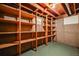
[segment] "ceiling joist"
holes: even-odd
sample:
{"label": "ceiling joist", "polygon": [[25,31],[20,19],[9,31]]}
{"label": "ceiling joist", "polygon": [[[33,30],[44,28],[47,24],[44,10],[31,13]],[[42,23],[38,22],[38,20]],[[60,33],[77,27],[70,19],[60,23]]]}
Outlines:
{"label": "ceiling joist", "polygon": [[61,3],[61,7],[62,6],[65,13],[65,15],[66,13],[68,17],[70,15],[65,4],[63,3]]}
{"label": "ceiling joist", "polygon": [[45,3],[46,6],[53,11],[58,15],[60,16],[60,13],[50,7],[48,3]]}
{"label": "ceiling joist", "polygon": [[45,9],[42,8],[42,7],[35,3],[31,3],[31,5],[32,5],[43,12],[44,12],[53,17],[55,18],[57,18]]}
{"label": "ceiling joist", "polygon": [[33,12],[33,10],[25,6],[21,5],[21,7],[22,7]]}
{"label": "ceiling joist", "polygon": [[72,14],[71,9],[70,11],[69,5],[70,4],[66,3],[65,4],[70,15]]}
{"label": "ceiling joist", "polygon": [[74,14],[76,14],[76,6],[74,2]]}

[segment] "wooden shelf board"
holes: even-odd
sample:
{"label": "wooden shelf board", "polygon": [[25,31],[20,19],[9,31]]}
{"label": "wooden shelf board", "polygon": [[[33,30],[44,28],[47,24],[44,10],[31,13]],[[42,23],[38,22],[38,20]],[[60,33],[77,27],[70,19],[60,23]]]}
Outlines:
{"label": "wooden shelf board", "polygon": [[25,40],[21,40],[21,44],[29,42],[35,41],[35,39],[23,39]]}
{"label": "wooden shelf board", "polygon": [[19,32],[17,32],[0,32],[0,34],[15,34]]}
{"label": "wooden shelf board", "polygon": [[[0,32],[0,34],[15,34],[20,32]],[[35,31],[21,31],[21,33],[33,33]],[[46,32],[44,31],[39,31],[42,32]]]}
{"label": "wooden shelf board", "polygon": [[56,30],[52,30],[52,32],[56,32]]}
{"label": "wooden shelf board", "polygon": [[56,35],[56,33],[53,34]]}
{"label": "wooden shelf board", "polygon": [[53,35],[54,38],[56,35]]}
{"label": "wooden shelf board", "polygon": [[34,25],[36,24],[25,22],[21,22],[22,25]]}
{"label": "wooden shelf board", "polygon": [[[1,11],[9,15],[18,16],[19,16],[19,9],[17,9],[13,7],[7,5],[1,4],[0,5],[0,11]],[[31,18],[32,19],[34,17],[33,14],[28,13],[25,11],[21,10],[21,16],[25,18]],[[6,10],[5,11],[5,9],[6,9]]]}
{"label": "wooden shelf board", "polygon": [[39,32],[46,32],[44,31],[36,31]]}
{"label": "wooden shelf board", "polygon": [[21,31],[21,33],[33,33],[35,31]]}
{"label": "wooden shelf board", "polygon": [[[36,31],[34,31],[23,31],[20,33],[32,33]],[[41,32],[46,32],[44,31],[38,31]],[[37,31],[37,33],[38,33],[38,32]]]}
{"label": "wooden shelf board", "polygon": [[0,49],[1,49],[13,46],[18,45],[18,41],[15,41],[15,42],[3,44],[0,44]]}
{"label": "wooden shelf board", "polygon": [[41,36],[43,37],[37,37],[38,40],[41,39],[45,38],[45,36]]}
{"label": "wooden shelf board", "polygon": [[48,37],[52,37],[54,35],[48,35]]}
{"label": "wooden shelf board", "polygon": [[[17,24],[19,23],[19,21],[11,20],[5,20],[4,18],[0,18],[0,22],[5,22]],[[24,22],[21,22],[21,24],[30,25],[34,25],[36,24]]]}
{"label": "wooden shelf board", "polygon": [[5,20],[4,18],[0,18],[0,22],[3,22],[12,23],[16,24],[20,22],[19,21],[11,20]]}

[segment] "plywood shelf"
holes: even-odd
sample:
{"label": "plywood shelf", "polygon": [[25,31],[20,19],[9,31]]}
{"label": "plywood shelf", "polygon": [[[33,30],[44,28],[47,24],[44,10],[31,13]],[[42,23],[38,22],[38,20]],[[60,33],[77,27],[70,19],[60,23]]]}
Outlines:
{"label": "plywood shelf", "polygon": [[[18,32],[0,32],[0,34],[16,34],[20,32]],[[36,31],[34,31],[21,31],[21,33],[32,33]],[[38,31],[41,32],[46,32],[44,31]]]}
{"label": "plywood shelf", "polygon": [[[19,14],[19,9],[17,9],[13,7],[7,5],[1,4],[0,5],[0,11],[1,11],[9,15],[17,16],[18,18]],[[34,16],[34,15],[22,10],[21,11],[21,16],[25,18],[31,18],[31,20]],[[6,10],[5,11],[5,9],[6,9]]]}
{"label": "plywood shelf", "polygon": [[21,22],[22,25],[35,25],[35,24],[28,22]]}
{"label": "plywood shelf", "polygon": [[[9,23],[18,24],[19,22],[20,21],[12,20],[6,20],[8,19],[5,20],[4,18],[0,18],[0,22],[5,22]],[[28,22],[21,22],[21,24],[28,25],[35,25],[35,24]]]}
{"label": "plywood shelf", "polygon": [[38,40],[41,39],[47,38],[44,36],[41,37],[37,37]]}
{"label": "plywood shelf", "polygon": [[38,33],[41,32],[46,32],[44,31],[37,31]]}
{"label": "plywood shelf", "polygon": [[56,35],[56,32],[54,32],[53,35]]}
{"label": "plywood shelf", "polygon": [[36,31],[34,31],[21,31],[21,33],[32,33]]}
{"label": "plywood shelf", "polygon": [[54,35],[49,35],[46,37],[52,37]]}
{"label": "plywood shelf", "polygon": [[0,34],[15,34],[20,32],[0,32]]}
{"label": "plywood shelf", "polygon": [[21,40],[21,44],[31,42],[37,40],[35,38],[33,39],[27,39]]}
{"label": "plywood shelf", "polygon": [[8,19],[5,20],[4,18],[0,18],[0,22],[4,22],[16,24],[20,22],[19,21],[13,20],[6,20]]}
{"label": "plywood shelf", "polygon": [[52,32],[56,32],[56,30],[51,30]]}
{"label": "plywood shelf", "polygon": [[[21,31],[21,33],[32,33],[36,31],[34,31]],[[46,32],[44,31],[37,31],[37,33],[42,32]]]}
{"label": "plywood shelf", "polygon": [[3,44],[0,44],[0,49],[1,49],[13,46],[18,45],[18,41],[15,41],[15,42]]}

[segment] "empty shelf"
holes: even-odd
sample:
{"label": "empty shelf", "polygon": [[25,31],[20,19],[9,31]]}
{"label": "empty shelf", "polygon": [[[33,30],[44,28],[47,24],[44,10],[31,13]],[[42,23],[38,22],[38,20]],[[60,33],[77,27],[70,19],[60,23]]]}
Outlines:
{"label": "empty shelf", "polygon": [[33,33],[33,31],[23,31],[20,33]]}
{"label": "empty shelf", "polygon": [[37,38],[38,40],[41,39],[45,38],[45,36],[41,36],[43,37],[39,37]]}
{"label": "empty shelf", "polygon": [[0,18],[0,22],[3,22],[12,23],[16,24],[20,22],[19,21],[13,20],[6,20],[8,19],[5,20],[4,18]]}
{"label": "empty shelf", "polygon": [[28,25],[35,25],[35,24],[28,22],[21,22],[21,24]]}
{"label": "empty shelf", "polygon": [[[0,11],[1,11],[9,15],[18,16],[19,16],[19,9],[17,9],[13,7],[3,4],[0,4]],[[25,11],[21,10],[21,13],[22,17],[27,18],[33,18],[34,17],[33,14],[28,13]],[[6,10],[5,11],[5,9],[6,9]]]}
{"label": "empty shelf", "polygon": [[[5,18],[0,18],[0,22],[3,22],[12,23],[16,24],[20,22],[20,21],[12,20],[5,19],[7,20],[3,19]],[[28,25],[35,25],[33,23],[25,22],[23,22],[21,21],[21,24]]]}
{"label": "empty shelf", "polygon": [[48,35],[48,37],[52,37],[54,35]]}
{"label": "empty shelf", "polygon": [[23,39],[25,40],[21,40],[21,44],[34,41],[36,39]]}
{"label": "empty shelf", "polygon": [[15,42],[3,44],[0,44],[0,49],[9,47],[13,46],[18,45],[18,41],[15,41]]}
{"label": "empty shelf", "polygon": [[0,32],[0,34],[15,34],[19,32],[17,32]]}

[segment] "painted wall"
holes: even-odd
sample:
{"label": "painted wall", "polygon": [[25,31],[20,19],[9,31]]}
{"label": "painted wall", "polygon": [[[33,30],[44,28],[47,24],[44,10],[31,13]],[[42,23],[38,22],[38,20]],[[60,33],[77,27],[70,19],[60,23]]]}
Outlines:
{"label": "painted wall", "polygon": [[60,19],[56,21],[57,27],[56,25],[57,29],[57,41],[60,42],[67,44],[72,46],[79,47],[79,21],[78,17],[79,17],[77,14],[76,16],[72,16],[61,19]]}

